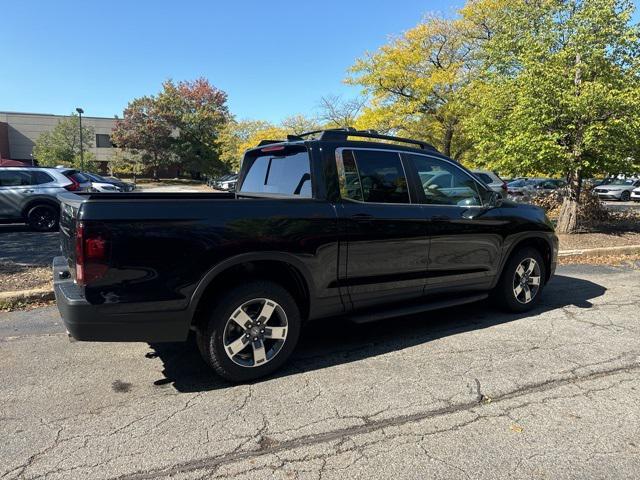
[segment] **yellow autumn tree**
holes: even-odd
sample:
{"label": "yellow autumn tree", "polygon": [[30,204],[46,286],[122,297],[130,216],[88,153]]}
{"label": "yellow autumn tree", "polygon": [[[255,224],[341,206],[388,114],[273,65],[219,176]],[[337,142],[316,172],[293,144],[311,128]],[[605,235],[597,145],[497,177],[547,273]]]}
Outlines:
{"label": "yellow autumn tree", "polygon": [[464,116],[466,105],[461,94],[473,78],[474,65],[473,48],[466,35],[467,26],[462,18],[453,20],[434,17],[429,17],[419,24],[377,51],[358,60],[351,68],[348,83],[362,86],[365,94],[370,95],[371,101],[356,122],[357,128],[369,128],[424,139],[432,143],[445,154],[456,159],[461,159],[471,146],[464,135]]}

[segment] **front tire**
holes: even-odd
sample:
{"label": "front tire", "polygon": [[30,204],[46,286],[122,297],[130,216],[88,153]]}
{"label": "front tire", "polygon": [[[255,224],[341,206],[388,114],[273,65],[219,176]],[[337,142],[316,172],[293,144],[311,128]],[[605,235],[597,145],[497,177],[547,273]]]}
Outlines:
{"label": "front tire", "polygon": [[279,284],[267,281],[257,281],[230,289],[220,295],[207,313],[206,323],[197,332],[198,347],[203,358],[220,376],[233,382],[247,382],[270,374],[282,366],[289,358],[296,346],[300,334],[301,324],[299,309],[292,295]]}
{"label": "front tire", "polygon": [[544,261],[538,250],[530,247],[525,247],[514,252],[508,260],[503,270],[500,280],[493,293],[494,298],[500,307],[506,310],[514,312],[525,312],[530,310],[538,304],[544,287],[546,271]]}
{"label": "front tire", "polygon": [[58,227],[59,217],[59,213],[58,209],[51,205],[47,204],[39,204],[41,205],[36,205],[30,208],[27,214],[27,222],[31,229],[40,232],[56,231]]}

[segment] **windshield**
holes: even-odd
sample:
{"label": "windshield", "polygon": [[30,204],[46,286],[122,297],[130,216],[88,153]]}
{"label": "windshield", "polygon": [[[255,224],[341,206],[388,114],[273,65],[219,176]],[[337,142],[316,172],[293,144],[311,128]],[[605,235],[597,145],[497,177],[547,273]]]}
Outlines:
{"label": "windshield", "polygon": [[523,187],[527,185],[527,182],[524,180],[517,180],[509,183],[508,184],[509,187]]}
{"label": "windshield", "polygon": [[609,183],[606,184],[610,185],[616,185],[627,186],[634,185],[636,181],[637,180],[629,179],[614,179]]}

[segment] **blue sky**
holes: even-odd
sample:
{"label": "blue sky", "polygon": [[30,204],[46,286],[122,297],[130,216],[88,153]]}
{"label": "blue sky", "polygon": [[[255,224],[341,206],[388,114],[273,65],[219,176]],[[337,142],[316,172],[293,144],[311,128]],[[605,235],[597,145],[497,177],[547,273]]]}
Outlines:
{"label": "blue sky", "polygon": [[329,94],[356,95],[357,89],[343,85],[347,69],[357,57],[376,49],[392,36],[412,27],[429,11],[452,16],[463,1],[374,0],[272,1],[199,1],[187,0],[43,1],[21,0],[3,2],[1,9],[0,110],[67,114],[80,105],[89,116],[118,116],[131,98],[158,92],[164,79],[184,80],[203,76],[228,93],[231,111],[239,118],[258,118],[276,122],[289,115],[314,112],[321,96]]}

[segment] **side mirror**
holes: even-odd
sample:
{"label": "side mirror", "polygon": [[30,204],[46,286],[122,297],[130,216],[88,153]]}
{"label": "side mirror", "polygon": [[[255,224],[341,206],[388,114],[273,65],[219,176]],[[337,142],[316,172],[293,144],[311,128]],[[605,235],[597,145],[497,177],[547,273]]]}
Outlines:
{"label": "side mirror", "polygon": [[491,191],[491,195],[490,195],[488,204],[486,205],[490,208],[496,208],[501,206],[503,202],[503,198],[501,194],[497,192],[493,191]]}

